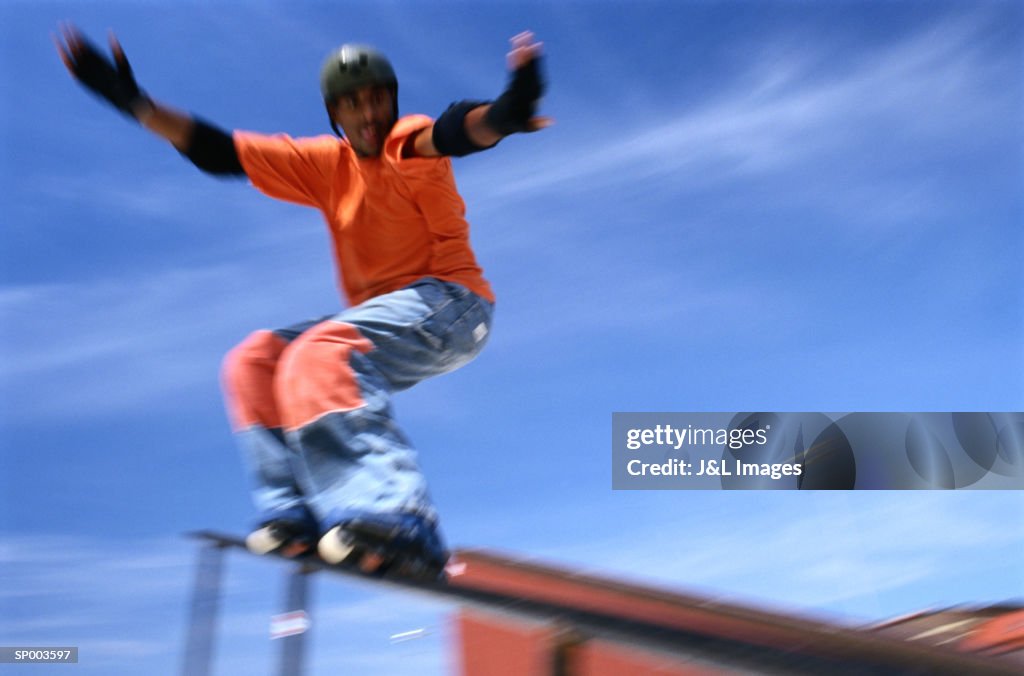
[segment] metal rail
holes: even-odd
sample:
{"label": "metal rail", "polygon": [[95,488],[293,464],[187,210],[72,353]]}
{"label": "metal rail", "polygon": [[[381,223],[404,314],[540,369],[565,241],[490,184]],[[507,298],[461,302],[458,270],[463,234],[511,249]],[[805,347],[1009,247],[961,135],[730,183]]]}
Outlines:
{"label": "metal rail", "polygon": [[[566,628],[578,642],[599,638],[683,657],[695,657],[713,661],[735,669],[784,674],[835,674],[840,675],[881,674],[902,675],[933,674],[999,676],[1018,673],[1009,666],[992,659],[944,650],[933,650],[844,628],[813,625],[818,630],[799,633],[789,618],[751,610],[763,624],[775,618],[782,631],[795,632],[784,647],[719,635],[707,628],[681,626],[587,608],[574,603],[526,597],[522,594],[471,586],[454,577],[449,582],[370,576],[354,570],[330,565],[312,556],[297,562],[304,574],[323,572],[363,584],[369,584],[426,596],[493,613],[509,614]],[[657,591],[574,574],[550,567],[523,563],[489,553],[467,552],[470,556],[486,558],[490,564],[507,567],[510,572],[526,568],[533,574],[593,587],[597,592],[610,590],[652,597]],[[202,530],[189,535],[219,549],[238,549],[248,554],[242,537]],[[830,650],[815,649],[816,635],[829,643]],[[297,566],[296,560],[272,556],[266,557]],[[803,629],[813,626],[808,620],[797,623]],[[670,600],[684,598],[668,593],[663,596]],[[715,613],[715,607],[704,606],[703,611]],[[722,615],[731,615],[722,607]]]}

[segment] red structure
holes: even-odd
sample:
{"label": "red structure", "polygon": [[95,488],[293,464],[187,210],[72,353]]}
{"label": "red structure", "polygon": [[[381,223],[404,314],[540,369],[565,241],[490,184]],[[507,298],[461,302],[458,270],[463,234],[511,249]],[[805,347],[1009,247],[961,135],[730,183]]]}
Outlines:
{"label": "red structure", "polygon": [[[769,671],[785,673],[907,673],[1004,674],[1021,673],[1012,646],[1019,648],[1024,629],[1016,625],[1024,619],[1021,612],[998,620],[980,618],[978,624],[986,630],[973,637],[987,657],[962,652],[970,646],[962,643],[959,650],[926,642],[912,642],[882,631],[862,631],[740,606],[712,602],[703,598],[579,573],[481,551],[459,551],[451,586],[495,592],[526,602],[548,604],[562,610],[526,619],[522,608],[462,609],[458,618],[458,640],[463,676],[656,676],[676,676]],[[1007,648],[1003,659],[988,659],[998,647]]]}

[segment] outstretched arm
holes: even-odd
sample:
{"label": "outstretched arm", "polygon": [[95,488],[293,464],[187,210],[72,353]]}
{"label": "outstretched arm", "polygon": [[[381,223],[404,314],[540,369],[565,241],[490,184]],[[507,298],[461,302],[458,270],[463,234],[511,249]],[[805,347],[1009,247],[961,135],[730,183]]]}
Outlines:
{"label": "outstretched arm", "polygon": [[224,132],[187,114],[155,101],[139,88],[130,65],[120,44],[111,32],[109,39],[112,61],[72,26],[61,26],[61,36],[54,39],[59,55],[73,77],[85,87],[123,113],[139,122],[142,126],[170,143],[201,169],[213,173],[239,175],[243,173],[230,136]]}
{"label": "outstretched arm", "polygon": [[514,133],[538,131],[552,125],[554,121],[549,117],[535,115],[536,107],[544,88],[540,67],[542,43],[535,41],[533,33],[523,32],[511,39],[512,49],[508,55],[508,65],[511,75],[508,87],[494,102],[462,102],[454,104],[429,128],[420,133],[414,141],[415,154],[420,156],[463,155],[492,147],[506,136]]}

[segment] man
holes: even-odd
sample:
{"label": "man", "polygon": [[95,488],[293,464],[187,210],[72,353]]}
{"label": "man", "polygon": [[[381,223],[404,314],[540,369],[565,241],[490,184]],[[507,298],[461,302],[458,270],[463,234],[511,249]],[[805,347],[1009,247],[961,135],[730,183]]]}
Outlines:
{"label": "man", "polygon": [[222,176],[245,176],[266,195],[320,209],[328,223],[348,310],[273,331],[256,331],[230,352],[224,364],[223,381],[230,417],[253,475],[258,524],[246,541],[252,552],[299,556],[316,548],[323,560],[373,571],[440,576],[448,556],[438,531],[438,518],[410,444],[393,421],[390,394],[467,363],[482,349],[489,333],[495,298],[470,248],[464,205],[454,183],[449,158],[491,148],[506,135],[546,128],[552,120],[534,115],[543,88],[539,68],[540,46],[529,32],[512,38],[509,88],[494,102],[462,101],[451,105],[435,122],[421,114],[398,118],[397,79],[389,61],[372,47],[346,44],[327,57],[321,72],[321,91],[334,136],[299,139],[237,131],[229,134],[200,119],[156,102],[139,88],[120,43],[111,35],[111,61],[72,27],[64,27],[56,48],[77,81],[172,145],[203,171]]}

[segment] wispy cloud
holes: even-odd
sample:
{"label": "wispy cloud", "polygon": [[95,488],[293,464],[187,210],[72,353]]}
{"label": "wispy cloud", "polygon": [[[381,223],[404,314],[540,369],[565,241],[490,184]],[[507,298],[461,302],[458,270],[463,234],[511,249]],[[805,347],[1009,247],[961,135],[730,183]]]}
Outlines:
{"label": "wispy cloud", "polygon": [[[822,210],[863,227],[871,223],[907,223],[926,214],[941,213],[947,203],[939,179],[913,165],[914,156],[956,159],[960,154],[1009,130],[1004,115],[1013,109],[1012,94],[999,84],[1013,66],[1007,55],[994,55],[985,48],[985,30],[991,28],[991,18],[967,15],[943,19],[888,45],[845,55],[813,40],[788,45],[783,37],[749,56],[750,69],[705,95],[704,103],[639,129],[622,128],[592,129],[594,139],[566,133],[562,147],[526,164],[530,171],[495,180],[486,177],[466,182],[487,199],[519,199],[532,194],[601,194],[623,183],[646,183],[653,192],[669,190],[690,193],[726,183],[737,188],[752,179],[789,182],[790,188],[778,197]],[[669,92],[663,108],[673,108]],[[794,180],[802,189],[792,190]]]}
{"label": "wispy cloud", "polygon": [[[937,603],[966,603],[1003,600],[1024,594],[1024,577],[1009,564],[1024,555],[1024,519],[993,520],[993,514],[1021,515],[1024,505],[1019,495],[983,491],[951,493],[777,493],[725,494],[690,500],[705,507],[676,518],[674,529],[665,529],[664,514],[652,515],[649,529],[641,522],[631,531],[615,530],[606,542],[554,547],[549,551],[593,570],[612,571],[617,575],[636,575],[730,601],[771,605],[785,609],[821,613],[854,621],[877,619]],[[1001,588],[1005,596],[992,598],[994,588]]]}
{"label": "wispy cloud", "polygon": [[[7,535],[0,545],[0,562],[6,582],[0,593],[0,634],[8,644],[39,645],[73,645],[80,648],[80,668],[85,673],[163,673],[181,663],[185,641],[186,623],[195,570],[195,545],[175,538],[157,538],[126,541],[97,537],[50,535]],[[322,668],[328,664],[363,670],[359,673],[390,673],[403,663],[424,674],[445,674],[448,604],[319,574],[312,582],[311,610],[314,620],[311,658]],[[236,552],[225,558],[216,665],[232,674],[264,671],[279,646],[269,639],[270,616],[281,611],[285,571],[279,562],[252,559]],[[401,644],[390,641],[393,634],[426,627],[423,638]]]}
{"label": "wispy cloud", "polygon": [[5,586],[0,592],[0,605],[3,609],[0,632],[9,644],[79,646],[81,666],[86,673],[100,673],[115,666],[164,664],[178,655],[177,631],[168,632],[168,624],[176,629],[184,625],[183,603],[192,565],[190,554],[179,544],[167,539],[142,540],[129,543],[77,536],[7,535],[0,546],[0,566],[4,570]]}
{"label": "wispy cloud", "polygon": [[[171,399],[192,387],[215,379],[221,355],[248,331],[321,314],[326,310],[314,310],[314,299],[330,298],[329,284],[317,285],[310,275],[290,274],[268,278],[245,264],[216,264],[208,266],[170,269],[129,279],[109,278],[86,282],[19,285],[0,289],[0,313],[9,324],[3,340],[6,359],[0,369],[0,383],[12,391],[36,392],[39,398],[15,397],[11,402],[22,421],[59,410],[102,413],[151,404],[156,398]],[[303,299],[299,316],[282,316],[295,299]]]}

